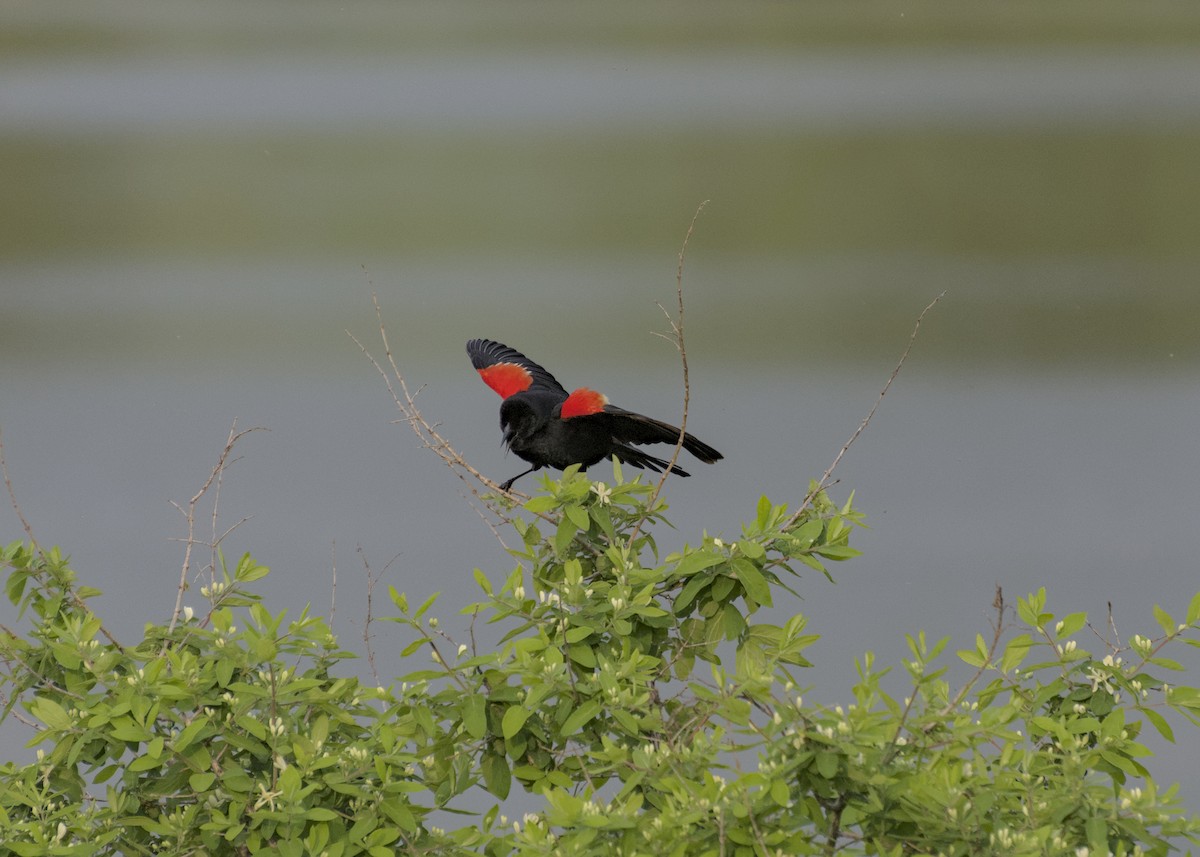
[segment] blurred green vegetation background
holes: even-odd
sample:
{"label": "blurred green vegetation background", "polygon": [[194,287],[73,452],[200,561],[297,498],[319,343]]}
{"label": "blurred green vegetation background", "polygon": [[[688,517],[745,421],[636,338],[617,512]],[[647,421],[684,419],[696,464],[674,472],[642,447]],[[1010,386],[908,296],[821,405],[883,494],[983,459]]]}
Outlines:
{"label": "blurred green vegetation background", "polygon": [[[671,295],[671,260],[696,205],[711,199],[695,242],[695,336],[728,359],[769,360],[801,332],[810,352],[840,360],[875,359],[894,350],[897,332],[931,296],[947,288],[941,356],[976,361],[1076,364],[1114,371],[1149,362],[1167,372],[1200,357],[1200,97],[1199,8],[1190,3],[724,2],[641,4],[303,2],[107,3],[9,5],[0,41],[10,109],[0,109],[0,157],[7,166],[0,222],[0,288],[8,324],[0,355],[55,357],[75,349],[135,358],[178,341],[181,331],[225,330],[224,352],[301,351],[348,320],[347,287],[331,285],[330,271],[361,286],[363,265],[379,283],[395,282],[404,316],[445,336],[469,318],[502,319],[516,337],[545,325],[538,306],[609,329],[636,312],[647,318],[623,347],[645,348],[649,301]],[[815,97],[787,98],[790,75],[798,92],[819,83]],[[287,270],[289,281],[271,284],[262,269]]]}

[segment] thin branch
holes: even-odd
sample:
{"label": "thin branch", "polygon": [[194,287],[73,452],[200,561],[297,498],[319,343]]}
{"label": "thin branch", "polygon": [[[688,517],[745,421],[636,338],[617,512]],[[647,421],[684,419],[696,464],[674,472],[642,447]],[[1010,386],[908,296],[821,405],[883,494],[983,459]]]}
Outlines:
{"label": "thin branch", "polygon": [[[32,550],[40,556],[44,557],[41,547],[34,535],[31,526],[25,517],[16,497],[7,467],[2,439],[0,434],[0,471],[11,503],[29,540]],[[65,592],[69,595],[74,605],[84,612],[91,613],[85,602],[69,583],[64,588]],[[110,643],[120,650],[124,651],[123,647],[113,635],[105,626],[101,625],[100,631]]]}
{"label": "thin branch", "polygon": [[366,615],[363,627],[363,639],[367,654],[367,659],[373,676],[377,684],[381,684],[375,660],[375,654],[372,641],[371,626],[374,621],[373,608],[374,588],[383,573],[387,571],[400,555],[398,552],[384,567],[379,575],[375,575],[370,566],[364,550],[360,544],[356,549],[362,560],[367,577],[366,608]]}
{"label": "thin branch", "polygon": [[683,375],[684,397],[679,434],[667,466],[662,472],[646,504],[646,512],[630,534],[629,543],[635,541],[648,514],[653,510],[668,476],[681,454],[686,434],[690,403],[690,386],[689,367],[684,336],[684,323],[685,307],[683,293],[683,275],[687,248],[699,216],[710,201],[705,199],[697,208],[686,232],[678,257],[676,283],[677,317],[673,318],[667,310],[659,304],[671,328],[670,335],[659,333],[655,334],[673,343],[680,354]]}
{"label": "thin branch", "polygon": [[[530,496],[517,491],[502,492],[498,484],[485,476],[467,461],[438,430],[438,424],[429,422],[417,407],[416,398],[423,388],[411,390],[395,359],[388,337],[377,295],[373,294],[372,298],[379,325],[380,337],[384,347],[389,373],[354,334],[347,330],[347,334],[355,343],[379,373],[402,416],[397,422],[407,423],[425,447],[435,453],[456,475],[475,499],[493,513],[501,523],[511,523],[507,507],[495,497],[487,497],[471,480],[498,497],[506,494],[519,502]],[[545,512],[537,512],[536,516],[550,523],[557,524],[557,519]],[[581,544],[595,552],[595,548],[587,544],[577,535]],[[491,525],[492,530],[499,540],[498,530]],[[500,539],[501,546],[507,551],[507,545]]]}
{"label": "thin branch", "polygon": [[336,609],[337,571],[336,539],[331,543],[331,567],[332,571],[331,594],[331,603],[328,626],[331,633],[333,632]]}
{"label": "thin branch", "polygon": [[214,500],[212,520],[213,534],[208,546],[213,550],[213,573],[215,577],[216,552],[221,541],[248,518],[241,520],[218,537],[216,533],[217,505],[220,484],[224,470],[238,459],[230,459],[233,448],[241,438],[253,432],[268,430],[260,426],[238,431],[236,418],[232,425],[225,444],[214,467],[203,485],[189,501],[186,508],[172,501],[172,505],[185,517],[187,528],[184,556],[174,609],[168,631],[168,635],[175,629],[183,611],[182,603],[184,594],[188,587],[188,580],[191,570],[191,557],[193,548],[204,543],[195,537],[196,508],[201,500],[216,482],[218,488]]}
{"label": "thin branch", "polygon": [[25,517],[16,498],[15,491],[12,484],[4,455],[4,450],[2,432],[0,432],[0,470],[11,503],[18,517],[34,551],[40,553],[40,547],[33,533],[31,526]]}
{"label": "thin branch", "polygon": [[[402,416],[401,422],[407,423],[426,448],[432,451],[462,480],[470,494],[503,521],[508,520],[503,507],[494,501],[485,498],[482,492],[470,480],[477,482],[490,492],[498,495],[502,494],[498,483],[492,481],[471,465],[438,430],[437,425],[428,421],[417,406],[416,399],[422,388],[411,390],[395,359],[391,348],[377,295],[373,294],[372,299],[379,325],[379,332],[390,374],[353,333],[345,331],[378,371]],[[524,499],[528,496],[517,492],[508,492],[513,496]]]}
{"label": "thin branch", "polygon": [[368,663],[376,683],[380,684],[370,632],[373,615],[373,593],[376,579],[373,575],[367,558],[361,544],[356,550],[360,555],[367,578],[366,603],[366,617],[363,627],[363,639],[366,650]]}
{"label": "thin branch", "polygon": [[[498,527],[490,520],[479,506],[469,498],[465,498],[472,509],[475,510],[485,525],[490,530],[501,546],[507,552],[511,552],[511,550],[505,541]],[[507,523],[510,519],[506,516],[500,515],[500,520]]]}
{"label": "thin branch", "polygon": [[996,612],[996,616],[993,626],[993,638],[988,647],[986,659],[971,678],[962,685],[955,697],[946,704],[939,714],[940,717],[946,717],[960,705],[970,690],[988,669],[993,667],[996,655],[999,651],[1001,640],[1006,630],[1005,619],[1006,607],[1001,587],[997,585],[994,597],[993,608]]}
{"label": "thin branch", "polygon": [[909,354],[917,338],[922,322],[926,315],[945,295],[947,291],[943,291],[926,306],[918,316],[908,342],[899,360],[866,417],[839,451],[817,484],[805,497],[800,505],[782,528],[787,529],[796,523],[818,494],[831,485],[830,479],[834,471],[848,450],[870,423],[883,399],[897,377]]}

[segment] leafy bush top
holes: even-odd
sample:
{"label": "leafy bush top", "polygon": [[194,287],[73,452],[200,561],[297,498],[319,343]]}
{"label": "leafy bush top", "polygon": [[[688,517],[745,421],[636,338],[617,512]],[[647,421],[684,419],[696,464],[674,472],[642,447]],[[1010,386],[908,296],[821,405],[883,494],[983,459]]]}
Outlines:
{"label": "leafy bush top", "polygon": [[[656,539],[666,509],[638,482],[622,481],[612,485],[569,471],[513,515],[516,566],[502,581],[476,570],[482,600],[458,609],[505,628],[499,649],[484,652],[439,631],[431,599],[414,609],[393,589],[394,620],[412,629],[413,641],[390,666],[403,676],[392,686],[371,688],[338,671],[345,652],[319,616],[273,614],[249,586],[268,571],[247,555],[203,589],[208,611],[166,625],[149,623],[137,645],[112,640],[61,552],[15,541],[2,551],[9,595],[29,627],[0,630],[4,714],[30,723],[37,757],[0,764],[0,855],[223,855],[564,854],[744,855],[793,854],[1098,855],[1164,854],[1200,828],[1150,776],[1140,735],[1146,724],[1173,742],[1175,724],[1196,724],[1200,690],[1165,678],[1181,668],[1166,652],[1176,644],[1196,645],[1200,595],[1180,621],[1159,610],[1160,630],[1091,654],[1078,639],[1088,617],[1050,613],[1044,590],[1018,601],[1016,629],[998,592],[996,627],[957,656],[976,670],[961,687],[950,687],[941,657],[947,643],[910,635],[903,668],[912,690],[901,700],[880,688],[885,673],[869,652],[858,661],[853,700],[829,707],[802,698],[805,650],[815,639],[798,613],[780,625],[756,621],[760,608],[773,605],[798,583],[800,571],[851,558],[850,535],[862,520],[849,501],[837,507],[819,490],[799,514],[763,499],[736,541],[707,536],[661,557]],[[515,786],[535,797],[542,809],[510,823],[497,804],[481,815],[462,813],[462,796],[485,790],[502,802]]]}

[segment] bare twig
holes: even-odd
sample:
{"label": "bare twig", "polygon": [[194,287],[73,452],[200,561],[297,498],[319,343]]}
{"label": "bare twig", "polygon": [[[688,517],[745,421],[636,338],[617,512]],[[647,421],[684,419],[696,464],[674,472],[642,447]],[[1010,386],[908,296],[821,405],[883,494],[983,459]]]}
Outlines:
{"label": "bare twig", "polygon": [[[421,441],[422,445],[434,452],[455,474],[464,484],[472,496],[490,510],[502,521],[509,520],[504,510],[499,504],[485,498],[483,494],[470,480],[477,482],[489,492],[501,494],[499,485],[485,476],[467,461],[438,430],[436,425],[428,421],[417,406],[416,399],[422,389],[411,390],[392,353],[377,295],[372,294],[372,298],[379,325],[380,336],[384,347],[389,373],[358,338],[349,331],[345,331],[381,375],[402,417],[398,422],[406,422]],[[515,497],[528,497],[520,492],[508,492]]]}
{"label": "bare twig", "polygon": [[997,585],[992,606],[995,611],[995,619],[993,623],[993,637],[988,647],[986,659],[971,678],[962,685],[955,697],[944,706],[939,715],[945,717],[957,708],[963,701],[970,690],[978,681],[988,668],[992,667],[1003,636],[1008,627],[1005,622],[1006,607],[1001,587]]}
{"label": "bare twig", "polygon": [[332,634],[336,609],[337,572],[336,541],[335,539],[331,545],[331,567],[332,571],[331,594],[331,603],[328,626]]}
{"label": "bare twig", "polygon": [[360,555],[367,578],[366,605],[366,616],[363,627],[363,639],[366,650],[368,663],[377,685],[380,684],[374,656],[374,651],[371,639],[371,624],[373,620],[373,593],[376,579],[371,570],[369,562],[361,545],[356,549]]}
{"label": "bare twig", "polygon": [[372,639],[371,627],[374,620],[373,607],[374,589],[376,584],[381,577],[400,555],[398,552],[384,567],[380,574],[376,575],[372,570],[361,544],[356,548],[362,560],[367,579],[366,606],[366,615],[363,627],[363,639],[367,654],[367,659],[373,676],[377,684],[381,684],[375,660],[375,654]]}
{"label": "bare twig", "polygon": [[[352,332],[345,331],[381,375],[402,417],[398,422],[407,423],[421,441],[423,446],[436,454],[464,484],[472,496],[502,523],[508,524],[512,521],[507,507],[493,497],[486,496],[471,481],[477,482],[488,492],[495,495],[507,495],[517,500],[528,499],[529,495],[516,491],[502,492],[499,486],[471,465],[438,430],[438,424],[429,422],[416,406],[416,397],[422,389],[410,390],[391,349],[377,296],[373,294],[372,298],[380,328],[380,336],[383,343],[390,374]],[[575,538],[584,549],[596,553],[600,553],[581,533]],[[532,512],[537,517],[557,526],[558,519],[546,512]],[[495,526],[488,524],[504,549],[508,549]]]}
{"label": "bare twig", "polygon": [[[25,517],[17,499],[15,493],[6,464],[2,436],[0,436],[0,471],[11,503],[29,540],[32,550],[40,556],[44,556],[41,547],[34,535],[31,526]],[[84,600],[76,592],[73,587],[67,585],[66,590],[75,606],[82,610],[91,613]],[[106,627],[101,624],[100,631],[111,644],[122,650],[122,646]]]}
{"label": "bare twig", "polygon": [[[505,551],[511,550],[505,541],[499,529],[493,521],[489,519],[481,508],[467,497],[467,501],[471,508],[474,509],[481,519],[491,532]],[[501,520],[507,520],[503,516]]]}
{"label": "bare twig", "polygon": [[[684,393],[680,430],[667,467],[663,470],[646,504],[646,514],[653,510],[656,502],[672,469],[680,456],[685,439],[690,403],[690,386],[689,367],[684,336],[684,321],[683,274],[687,248],[699,216],[710,201],[705,199],[697,208],[686,232],[678,257],[676,284],[677,308],[677,316],[673,317],[660,303],[659,306],[671,327],[671,334],[655,333],[673,344],[679,352],[682,366]],[[629,536],[630,544],[636,539],[646,518],[644,514]]]}
{"label": "bare twig", "polygon": [[34,551],[40,553],[40,548],[38,542],[33,533],[31,526],[25,517],[16,498],[15,492],[10,478],[4,454],[2,432],[0,432],[0,470],[12,506],[18,517]]}
{"label": "bare twig", "polygon": [[830,479],[834,471],[850,447],[864,431],[874,416],[880,404],[901,370],[917,338],[924,316],[946,295],[944,290],[926,306],[918,316],[908,342],[899,360],[866,417],[839,451],[817,484],[805,497],[800,505],[784,525],[784,530],[795,524],[817,495],[831,485]]}
{"label": "bare twig", "polygon": [[[168,630],[168,635],[174,630],[182,613],[182,602],[191,570],[192,549],[198,545],[208,546],[213,550],[212,572],[215,577],[218,547],[225,537],[249,518],[244,518],[218,536],[216,532],[217,512],[217,503],[219,499],[219,488],[225,469],[238,459],[229,458],[234,447],[241,438],[252,432],[268,430],[260,426],[238,431],[236,418],[228,435],[226,443],[205,483],[188,502],[186,508],[172,501],[172,505],[185,517],[187,528],[184,556],[173,615]],[[211,542],[206,543],[196,538],[195,533],[196,508],[201,500],[216,483],[218,492],[214,495]]]}

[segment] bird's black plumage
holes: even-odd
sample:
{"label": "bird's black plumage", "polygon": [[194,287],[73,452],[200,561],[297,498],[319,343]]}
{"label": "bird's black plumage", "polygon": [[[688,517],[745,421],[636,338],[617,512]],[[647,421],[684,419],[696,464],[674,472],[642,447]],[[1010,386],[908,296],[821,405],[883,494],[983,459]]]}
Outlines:
{"label": "bird's black plumage", "polygon": [[[585,468],[614,455],[622,462],[659,473],[670,466],[670,472],[686,477],[688,472],[632,446],[655,443],[676,444],[681,430],[669,424],[610,404],[603,395],[584,387],[570,393],[544,368],[514,349],[492,340],[474,339],[467,342],[467,354],[485,382],[503,397],[499,419],[507,447],[533,467],[500,485],[506,492],[519,477],[546,466],[561,469],[577,463]],[[683,436],[683,448],[705,464],[724,458],[719,452],[688,433]]]}

